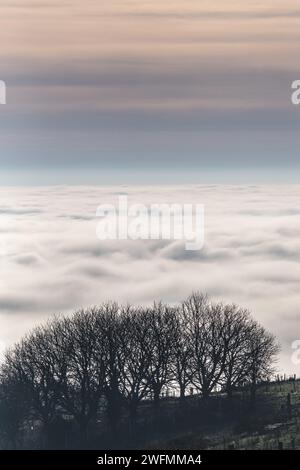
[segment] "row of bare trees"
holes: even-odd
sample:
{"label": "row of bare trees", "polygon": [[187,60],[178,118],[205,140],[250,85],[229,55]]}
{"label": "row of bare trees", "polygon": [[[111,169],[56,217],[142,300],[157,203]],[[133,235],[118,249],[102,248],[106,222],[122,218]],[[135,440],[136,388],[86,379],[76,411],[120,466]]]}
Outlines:
{"label": "row of bare trees", "polygon": [[56,317],[43,326],[37,328],[7,352],[0,372],[0,428],[16,446],[17,431],[28,420],[39,420],[46,436],[57,415],[70,415],[78,426],[82,442],[86,441],[89,426],[97,421],[101,412],[106,415],[112,433],[116,431],[121,416],[126,412],[133,425],[136,420],[140,403],[152,400],[154,413],[158,410],[162,394],[171,387],[178,392],[183,403],[190,387],[198,391],[200,397],[206,401],[214,391],[225,391],[230,398],[235,389],[248,383],[254,400],[257,383],[271,376],[278,348],[275,338],[255,321],[247,311],[237,306],[211,302],[207,296],[195,293],[178,306],[171,306],[160,303],[149,307],[120,306],[116,303],[109,303],[86,310],[81,310],[68,317]]}

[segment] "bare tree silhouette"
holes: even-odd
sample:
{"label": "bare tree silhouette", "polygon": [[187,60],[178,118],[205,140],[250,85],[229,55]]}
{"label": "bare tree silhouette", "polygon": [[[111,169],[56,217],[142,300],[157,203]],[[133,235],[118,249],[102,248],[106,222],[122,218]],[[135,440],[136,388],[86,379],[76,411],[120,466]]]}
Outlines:
{"label": "bare tree silhouette", "polygon": [[[226,391],[228,397],[232,397],[234,391],[246,384],[250,387],[252,404],[255,400],[258,383],[271,377],[279,348],[274,337],[253,319],[248,311],[237,306],[211,302],[206,295],[195,293],[180,305],[174,306],[156,303],[151,307],[122,306],[112,302],[88,309],[82,309],[67,317],[55,317],[43,326],[36,328],[8,351],[0,368],[0,437],[12,447],[22,447],[22,439],[26,441],[30,423],[34,422],[45,447],[64,446],[63,442],[53,443],[53,434],[62,441],[64,423],[68,420],[77,428],[78,441],[73,430],[69,431],[73,437],[69,439],[69,445],[89,446],[99,433],[111,442],[118,442],[118,438],[129,439],[124,429],[131,428],[130,439],[137,437],[139,406],[154,416],[147,425],[150,432],[157,432],[157,424],[162,422],[160,405],[162,394],[171,388],[178,394],[183,404],[189,386],[195,387],[203,403],[207,403],[213,392]],[[150,422],[156,423],[152,430]],[[149,401],[155,406],[149,408]]]}

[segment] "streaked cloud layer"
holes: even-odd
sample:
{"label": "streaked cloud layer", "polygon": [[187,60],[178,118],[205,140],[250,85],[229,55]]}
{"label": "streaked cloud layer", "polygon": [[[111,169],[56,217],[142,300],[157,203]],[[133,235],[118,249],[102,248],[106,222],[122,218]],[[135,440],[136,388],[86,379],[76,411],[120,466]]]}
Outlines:
{"label": "streaked cloud layer", "polygon": [[127,169],[173,171],[189,167],[191,173],[206,169],[224,170],[224,176],[246,167],[259,173],[263,168],[279,170],[285,180],[283,165],[287,163],[297,170],[299,161],[297,152],[300,117],[299,109],[290,104],[290,85],[300,74],[298,60],[300,27],[300,7],[293,0],[257,2],[253,0],[239,1],[154,0],[106,1],[11,0],[0,4],[1,77],[8,85],[8,105],[0,110],[1,164],[3,170],[27,170],[30,175],[32,170],[82,168],[112,170],[116,167]]}
{"label": "streaked cloud layer", "polygon": [[[291,363],[291,342],[299,338],[300,280],[300,186],[238,186],[188,185],[179,187],[77,187],[9,188],[0,190],[1,279],[0,290],[0,342],[8,344],[17,339],[34,325],[57,313],[67,313],[82,306],[90,306],[109,299],[145,304],[151,303],[154,299],[175,302],[182,300],[193,290],[201,290],[210,294],[213,298],[238,303],[252,310],[255,317],[278,336],[283,348],[280,366],[287,372],[299,373],[296,366]],[[96,237],[96,209],[99,203],[116,203],[119,193],[128,194],[129,201],[148,204],[171,202],[205,204],[205,244],[202,251],[190,252],[184,250],[184,243],[177,241],[99,241]]]}

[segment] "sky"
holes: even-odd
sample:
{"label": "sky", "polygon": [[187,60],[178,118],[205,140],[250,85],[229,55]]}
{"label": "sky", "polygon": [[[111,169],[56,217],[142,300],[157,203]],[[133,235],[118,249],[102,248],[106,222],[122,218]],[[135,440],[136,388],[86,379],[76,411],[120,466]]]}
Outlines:
{"label": "sky", "polygon": [[[291,343],[299,338],[300,219],[299,152],[300,107],[291,104],[292,82],[299,79],[300,3],[293,0],[100,0],[0,0],[0,77],[7,85],[7,105],[0,105],[0,350],[16,341],[32,327],[54,314],[65,313],[110,299],[148,304],[155,300],[179,302],[194,290],[206,291],[214,299],[235,302],[251,310],[254,316],[277,336],[282,346],[280,368],[286,372],[299,373],[291,358]],[[186,252],[180,242],[101,242],[95,237],[97,204],[114,201],[119,193],[127,194],[137,202],[191,202],[205,205],[205,244],[203,250],[193,254]]]}
{"label": "sky", "polygon": [[299,181],[299,162],[298,153],[300,118],[300,107],[291,105],[291,83],[300,77],[299,61],[300,7],[294,0],[242,0],[164,0],[103,0],[0,0],[0,79],[7,83],[7,105],[0,105],[0,184],[51,184],[190,183],[287,183]]}

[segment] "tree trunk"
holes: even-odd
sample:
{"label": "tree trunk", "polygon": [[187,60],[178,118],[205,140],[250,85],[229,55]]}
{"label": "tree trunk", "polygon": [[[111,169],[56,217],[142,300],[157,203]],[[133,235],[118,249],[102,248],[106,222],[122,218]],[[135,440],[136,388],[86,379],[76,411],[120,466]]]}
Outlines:
{"label": "tree trunk", "polygon": [[229,385],[228,383],[226,390],[227,394],[227,398],[230,399],[232,399],[233,395],[233,388],[230,383]]}
{"label": "tree trunk", "polygon": [[185,386],[181,384],[180,387],[180,402],[182,403],[184,402],[186,397],[185,396]]}
{"label": "tree trunk", "polygon": [[251,383],[250,392],[250,399],[252,404],[254,404],[256,400],[256,383],[255,381]]}
{"label": "tree trunk", "polygon": [[130,402],[129,410],[130,428],[131,433],[132,437],[135,437],[137,430],[137,416],[138,402],[134,400]]}
{"label": "tree trunk", "polygon": [[204,387],[202,389],[202,400],[207,400],[209,398],[210,394],[210,390],[208,388]]}
{"label": "tree trunk", "polygon": [[108,394],[107,398],[108,404],[107,410],[110,428],[112,443],[116,444],[117,443],[118,435],[118,426],[121,415],[121,409],[119,396],[117,392],[113,391],[112,391]]}
{"label": "tree trunk", "polygon": [[161,388],[159,386],[155,386],[153,389],[153,400],[155,407],[159,407],[160,401],[160,394]]}
{"label": "tree trunk", "polygon": [[87,448],[88,440],[88,425],[87,420],[83,418],[79,420],[79,431],[80,441],[80,445],[82,449],[86,449]]}

